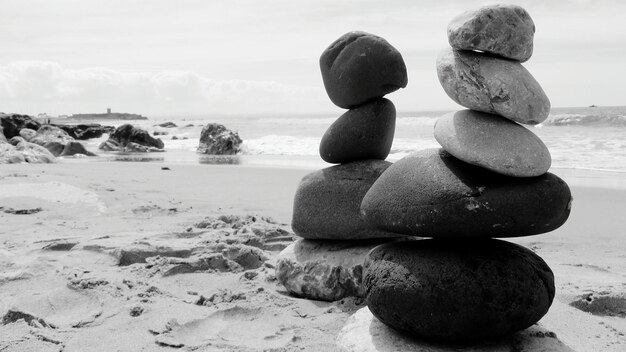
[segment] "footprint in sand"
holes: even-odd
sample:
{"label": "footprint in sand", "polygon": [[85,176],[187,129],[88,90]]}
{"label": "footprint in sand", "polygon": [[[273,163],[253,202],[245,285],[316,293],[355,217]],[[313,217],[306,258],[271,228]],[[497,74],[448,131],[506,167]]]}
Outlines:
{"label": "footprint in sand", "polygon": [[569,304],[571,306],[588,313],[599,316],[614,316],[626,318],[626,293],[606,292],[591,292],[577,297]]}
{"label": "footprint in sand", "polygon": [[269,313],[260,308],[250,309],[236,306],[231,308],[218,311],[203,319],[196,320],[180,325],[175,324],[170,331],[157,337],[156,342],[162,345],[195,347],[210,345],[214,347],[245,347],[263,350],[284,347],[292,340],[294,336],[291,328],[283,326]]}
{"label": "footprint in sand", "polygon": [[0,184],[0,198],[5,203],[9,200],[19,202],[20,200],[32,198],[39,200],[56,204],[61,203],[65,205],[74,205],[83,207],[86,206],[96,208],[99,213],[106,212],[107,208],[96,193],[60,182],[48,182],[44,183],[22,183]]}
{"label": "footprint in sand", "polygon": [[82,327],[93,323],[103,314],[103,303],[92,295],[63,287],[51,291],[39,298],[33,299],[29,297],[22,302],[14,305],[17,310],[29,313],[36,317],[40,318],[48,323],[60,328]]}

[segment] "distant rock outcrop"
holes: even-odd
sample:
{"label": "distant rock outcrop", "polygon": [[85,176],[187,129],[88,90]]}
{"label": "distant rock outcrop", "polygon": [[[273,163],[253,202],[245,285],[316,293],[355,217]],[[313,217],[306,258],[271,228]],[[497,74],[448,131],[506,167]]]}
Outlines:
{"label": "distant rock outcrop", "polygon": [[68,133],[71,137],[77,140],[85,140],[95,138],[100,138],[104,134],[112,134],[115,130],[114,126],[105,126],[98,124],[83,124],[69,125],[55,124],[55,126],[63,130]]}
{"label": "distant rock outcrop", "polygon": [[179,127],[174,123],[169,121],[157,125],[157,126],[165,128],[172,128]]}
{"label": "distant rock outcrop", "polygon": [[[53,156],[71,156],[77,154],[82,154],[88,156],[95,156],[95,154],[86,150],[82,144],[74,140],[67,132],[60,128],[52,125],[44,125],[36,131],[28,128],[21,129],[19,133],[21,138],[26,141],[32,143],[45,147]],[[14,145],[21,142],[14,142]],[[15,136],[12,141],[17,138]]]}
{"label": "distant rock outcrop", "polygon": [[238,153],[241,149],[242,141],[237,132],[234,132],[228,129],[223,125],[215,123],[210,123],[203,128],[200,137],[199,146],[197,149],[197,153],[216,155],[233,155]]}
{"label": "distant rock outcrop", "polygon": [[143,152],[158,152],[163,151],[164,145],[163,141],[157,138],[153,138],[147,131],[133,126],[129,124],[125,124],[118,127],[110,136],[108,140],[102,143],[99,147],[100,150],[114,151]]}
{"label": "distant rock outcrop", "polygon": [[28,115],[10,114],[0,114],[0,125],[3,129],[4,134],[7,139],[9,139],[15,136],[19,136],[20,129],[28,128],[37,131],[41,126],[41,124]]}

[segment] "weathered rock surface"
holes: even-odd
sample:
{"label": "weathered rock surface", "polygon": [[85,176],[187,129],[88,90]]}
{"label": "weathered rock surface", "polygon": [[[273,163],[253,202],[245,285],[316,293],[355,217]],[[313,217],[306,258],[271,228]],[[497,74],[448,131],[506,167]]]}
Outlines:
{"label": "weathered rock surface", "polygon": [[112,140],[108,140],[104,141],[99,145],[98,149],[106,151],[120,151],[123,149],[117,141]]}
{"label": "weathered rock surface", "polygon": [[569,216],[572,198],[569,188],[563,180],[550,173],[530,178],[515,178],[499,174],[465,163],[441,149],[428,149],[411,154],[390,166],[372,186],[364,198],[361,207],[361,212],[365,220],[374,227],[382,230],[424,237],[513,237],[533,235],[551,231],[562,225]]}
{"label": "weathered rock surface", "polygon": [[449,97],[459,104],[467,108],[484,112],[500,115],[519,123],[526,124],[538,124],[542,122],[548,117],[550,110],[550,101],[539,84],[534,78],[520,63],[470,51],[460,51],[446,48],[437,58],[437,71],[440,83]]}
{"label": "weathered rock surface", "polygon": [[[27,142],[22,139],[16,146],[4,142],[0,142],[0,164],[11,163],[19,163],[23,162],[36,163],[50,163],[55,162],[55,157],[45,148],[36,144]],[[18,141],[15,136],[11,140],[15,139],[16,143]]]}
{"label": "weathered rock surface", "polygon": [[496,115],[470,110],[462,110],[441,116],[435,124],[434,133],[435,138],[444,149],[457,158],[468,163],[488,169],[501,174],[518,177],[531,177],[541,175],[548,171],[551,164],[551,157],[548,149],[538,136],[529,130],[514,122]]}
{"label": "weathered rock surface", "polygon": [[65,145],[59,142],[48,142],[42,146],[49,150],[51,154],[52,154],[56,157],[60,156],[65,148]]}
{"label": "weathered rock surface", "polygon": [[511,4],[494,4],[467,11],[454,18],[448,26],[447,31],[449,44],[455,49],[462,50],[475,50],[482,51],[522,62],[527,61],[533,54],[533,39],[535,31],[534,22],[526,10],[519,6]]}
{"label": "weathered rock surface", "polygon": [[341,115],[329,128],[322,138],[319,149],[321,158],[330,163],[344,163],[352,161],[367,159],[377,159],[384,160],[389,154],[392,144],[395,131],[396,110],[392,102],[384,98],[374,100],[354,108]]}
{"label": "weathered rock surface", "polygon": [[22,142],[26,142],[26,141],[23,137],[19,136],[15,136],[11,138],[10,138],[8,142],[12,145],[15,146]]}
{"label": "weathered rock surface", "polygon": [[72,141],[72,142],[67,143],[64,147],[60,155],[61,156],[73,156],[79,154],[85,155],[88,156],[95,156],[97,155],[87,150],[86,149],[81,143],[76,141]]}
{"label": "weathered rock surface", "polygon": [[199,146],[197,149],[197,153],[216,155],[233,155],[238,153],[241,149],[242,141],[237,132],[232,131],[228,129],[223,125],[215,123],[208,124],[202,129],[200,137]]}
{"label": "weathered rock surface", "polygon": [[337,339],[337,345],[342,351],[349,352],[481,352],[575,352],[556,337],[555,333],[537,325],[532,326],[505,338],[473,343],[464,343],[464,345],[429,342],[412,338],[389,327],[378,320],[367,307],[363,307],[352,315],[338,334]]}
{"label": "weathered rock surface", "polygon": [[341,240],[398,237],[398,235],[374,229],[359,216],[359,208],[363,197],[377,178],[389,167],[391,163],[379,160],[363,160],[339,165],[323,169],[310,173],[302,179],[295,194],[292,224],[292,228],[298,236],[309,239],[326,239]]}
{"label": "weathered rock surface", "polygon": [[56,142],[60,143],[64,145],[75,140],[63,130],[57,127],[50,125],[44,125],[38,129],[35,135],[30,137],[30,139],[25,136],[23,136],[27,141],[43,146],[48,143],[52,142]]}
{"label": "weathered rock surface", "polygon": [[371,99],[382,97],[387,94],[407,86],[408,82],[406,67],[400,52],[384,39],[375,35],[363,32],[348,32],[335,41],[323,52],[320,58],[320,66],[324,85],[331,101],[336,105],[343,108],[351,108],[361,104]]}
{"label": "weathered rock surface", "polygon": [[530,327],[546,314],[555,295],[554,276],[547,264],[537,255],[524,247],[504,241],[490,239],[478,240],[422,240],[383,244],[372,250],[365,261],[364,282],[368,307],[375,316],[384,323],[396,329],[423,339],[448,342],[472,340],[476,341],[506,335]]}
{"label": "weathered rock surface", "polygon": [[71,156],[77,154],[82,154],[88,156],[95,156],[95,154],[86,150],[84,146],[80,143],[75,141],[67,132],[53,125],[44,125],[37,131],[26,128],[20,130],[19,135],[26,141],[43,146],[50,151],[50,153],[56,157],[61,156]]}
{"label": "weathered rock surface", "polygon": [[12,145],[7,142],[0,141],[0,164],[4,164],[19,163],[25,162],[24,156],[16,150],[15,146]]}
{"label": "weathered rock surface", "polygon": [[363,270],[363,265],[366,255],[370,250],[383,242],[379,241],[336,241],[300,239],[286,248],[279,254],[276,267],[276,278],[293,295],[309,299],[329,301],[334,301],[351,296],[364,297],[364,291],[362,286]]}
{"label": "weathered rock surface", "polygon": [[23,138],[27,141],[29,141],[32,139],[37,135],[37,131],[28,128],[24,128],[19,131],[19,136]]}
{"label": "weathered rock surface", "polygon": [[55,162],[55,157],[44,147],[37,144],[32,143],[28,142],[21,142],[16,146],[16,150],[22,153],[26,162],[33,163],[50,163]]}
{"label": "weathered rock surface", "polygon": [[19,131],[24,128],[28,128],[37,131],[42,125],[28,115],[10,114],[0,114],[0,125],[3,129],[4,134],[7,139],[17,136],[19,136]]}
{"label": "weathered rock surface", "polygon": [[69,125],[55,124],[53,125],[63,130],[68,133],[71,137],[77,140],[86,140],[94,138],[100,138],[104,134],[110,134],[115,131],[115,127],[111,126],[105,126],[98,124],[83,124]]}
{"label": "weathered rock surface", "polygon": [[161,149],[154,147],[147,146],[132,142],[130,142],[126,144],[126,145],[123,149],[123,151],[128,152],[143,152],[141,153],[150,152],[164,152],[164,149]]}
{"label": "weathered rock surface", "polygon": [[[155,149],[164,149],[164,144],[162,140],[157,138],[153,138],[147,131],[133,126],[129,124],[125,124],[118,127],[110,136],[108,140],[103,142],[98,148],[102,150],[113,151],[133,151],[131,152],[140,151],[140,152],[147,151],[152,151]],[[145,148],[137,147],[136,145],[147,147]]]}
{"label": "weathered rock surface", "polygon": [[0,142],[4,142],[8,143],[8,141],[5,135],[4,135],[2,126],[0,124]]}

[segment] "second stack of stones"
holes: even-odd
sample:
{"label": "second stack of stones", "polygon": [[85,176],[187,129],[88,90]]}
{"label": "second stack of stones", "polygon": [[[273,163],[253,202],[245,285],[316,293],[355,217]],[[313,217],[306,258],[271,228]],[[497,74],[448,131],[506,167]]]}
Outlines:
{"label": "second stack of stones", "polygon": [[555,230],[567,220],[571,206],[571,192],[564,181],[547,171],[551,163],[549,151],[539,138],[520,124],[539,124],[547,118],[550,108],[549,100],[533,76],[519,63],[531,58],[535,28],[533,21],[523,8],[513,5],[491,5],[464,13],[453,20],[448,27],[448,38],[452,48],[442,52],[437,61],[437,72],[444,90],[455,101],[468,109],[444,115],[436,122],[434,135],[443,148],[416,152],[398,161],[381,175],[364,198],[361,210],[365,219],[377,229],[433,239],[397,242],[380,245],[369,253],[365,266],[364,284],[368,306],[373,315],[387,325],[422,339],[452,342],[487,339],[509,334],[531,326],[547,313],[555,294],[554,275],[544,260],[529,249],[497,238],[536,235]]}
{"label": "second stack of stones", "polygon": [[378,178],[392,163],[384,161],[390,152],[395,130],[396,112],[394,104],[383,96],[406,86],[408,82],[406,67],[401,54],[382,37],[363,32],[349,32],[332,43],[321,55],[320,67],[325,88],[332,102],[339,107],[347,109],[328,129],[322,138],[319,148],[321,158],[327,162],[338,165],[312,172],[302,179],[295,194],[292,225],[295,234],[302,238],[279,254],[276,271],[277,279],[294,295],[311,299],[333,301],[349,296],[364,296],[362,285],[362,265],[366,255],[373,247],[402,235],[372,228],[360,217],[360,207],[363,197]]}

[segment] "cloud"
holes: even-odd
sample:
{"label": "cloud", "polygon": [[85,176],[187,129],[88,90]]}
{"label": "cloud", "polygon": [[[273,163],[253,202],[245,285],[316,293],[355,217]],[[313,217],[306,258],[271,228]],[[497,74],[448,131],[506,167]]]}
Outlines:
{"label": "cloud", "polygon": [[280,83],[275,81],[229,80],[216,80],[201,76],[191,71],[165,71],[154,74],[123,72],[107,68],[66,69],[57,63],[46,61],[16,61],[0,67],[0,110],[16,112],[35,113],[44,111],[55,114],[103,111],[107,107],[111,107],[116,111],[123,111],[157,115],[174,113],[193,114],[224,113],[243,113],[280,111],[285,112],[298,110],[303,105],[311,105],[324,98],[323,87],[311,87]]}

